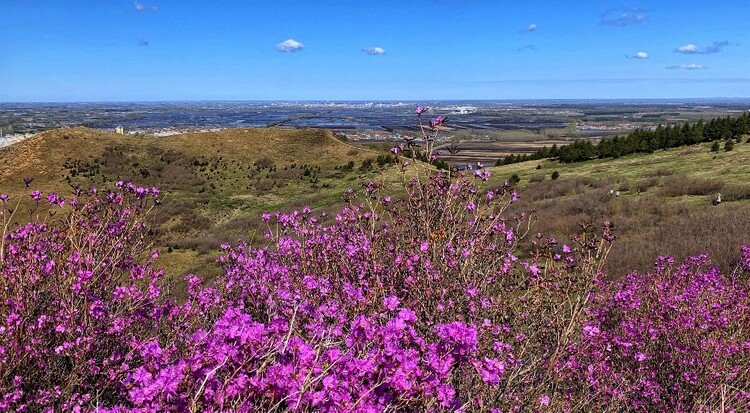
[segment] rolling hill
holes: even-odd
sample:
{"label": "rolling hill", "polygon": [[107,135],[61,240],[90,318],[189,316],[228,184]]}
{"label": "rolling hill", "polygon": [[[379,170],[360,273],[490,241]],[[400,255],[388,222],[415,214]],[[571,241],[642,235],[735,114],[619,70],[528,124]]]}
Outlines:
{"label": "rolling hill", "polygon": [[[159,245],[175,251],[171,254],[163,254],[165,266],[175,265],[178,272],[189,270],[197,265],[202,268],[206,258],[196,258],[196,251],[203,253],[215,250],[221,242],[235,241],[239,238],[252,239],[260,227],[258,218],[262,211],[287,210],[305,205],[321,208],[336,205],[346,187],[356,187],[360,176],[376,173],[378,152],[351,146],[337,139],[331,131],[308,129],[230,129],[219,132],[183,134],[160,138],[122,135],[86,128],[71,128],[45,132],[25,141],[0,150],[0,192],[24,199],[31,188],[68,195],[75,186],[83,188],[112,186],[118,180],[130,181],[143,185],[161,187],[164,203],[155,215],[160,237]],[[24,186],[24,177],[34,178],[29,191]]]}
{"label": "rolling hill", "polygon": [[[240,239],[263,241],[255,235],[266,229],[258,218],[263,211],[298,209],[307,204],[319,210],[335,211],[340,205],[340,197],[345,188],[355,188],[363,179],[396,182],[401,176],[383,161],[387,155],[338,141],[332,132],[322,130],[276,129],[232,129],[214,133],[186,134],[160,138],[121,135],[83,128],[50,131],[0,151],[0,192],[25,196],[23,177],[34,178],[32,188],[68,194],[71,186],[105,186],[124,180],[162,188],[164,201],[155,216],[162,255],[159,264],[174,274],[217,271],[211,263],[219,244]],[[613,247],[606,269],[610,274],[649,269],[658,255],[672,255],[679,259],[701,252],[709,252],[718,264],[729,269],[741,243],[750,243],[750,156],[750,144],[741,143],[730,152],[711,152],[708,143],[650,153],[564,165],[552,160],[532,161],[492,168],[491,186],[517,175],[521,199],[510,212],[534,211],[537,218],[531,229],[564,242],[581,230],[580,223],[614,222],[619,241]],[[724,201],[717,207],[710,202],[720,192]],[[550,179],[556,170],[560,178]]]}

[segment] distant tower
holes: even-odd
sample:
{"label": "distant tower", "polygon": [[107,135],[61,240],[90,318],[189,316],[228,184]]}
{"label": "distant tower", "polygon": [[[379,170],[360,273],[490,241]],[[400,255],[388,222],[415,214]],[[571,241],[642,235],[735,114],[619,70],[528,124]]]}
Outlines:
{"label": "distant tower", "polygon": [[115,128],[115,132],[118,134],[125,134],[124,127],[122,126],[118,126]]}

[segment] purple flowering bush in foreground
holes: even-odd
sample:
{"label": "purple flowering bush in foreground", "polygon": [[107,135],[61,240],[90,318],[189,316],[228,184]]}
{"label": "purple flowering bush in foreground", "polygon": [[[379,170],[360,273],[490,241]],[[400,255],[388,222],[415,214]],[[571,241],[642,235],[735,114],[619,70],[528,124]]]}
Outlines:
{"label": "purple flowering bush in foreground", "polygon": [[[159,192],[120,183],[115,191],[98,195],[95,189],[66,200],[51,192],[42,202],[53,208],[48,215],[56,218],[49,223],[37,222],[21,225],[5,234],[0,244],[0,404],[0,410],[33,411],[52,406],[68,411],[77,406],[93,406],[99,403],[113,403],[121,399],[122,389],[119,380],[130,369],[127,363],[134,343],[154,334],[161,310],[159,278],[162,272],[152,269],[149,263],[138,263],[136,254],[145,247],[146,224],[143,219]],[[20,204],[1,195],[3,227],[7,228]],[[33,202],[40,201],[39,190],[31,193]],[[57,219],[63,208],[65,217]]]}
{"label": "purple flowering bush in foreground", "polygon": [[646,276],[631,274],[595,292],[582,327],[582,337],[561,369],[585,390],[596,397],[592,404],[598,409],[662,411],[748,411],[750,407],[750,331],[750,313],[747,270],[750,262],[750,248],[743,246],[741,262],[735,274],[721,274],[705,255],[692,257],[679,266],[669,257],[660,257],[653,273]]}
{"label": "purple flowering bush in foreground", "polygon": [[346,203],[332,225],[322,225],[311,210],[265,216],[267,247],[224,245],[219,262],[225,274],[212,282],[188,275],[188,299],[174,304],[161,290],[160,272],[149,263],[147,212],[158,200],[158,191],[120,183],[112,190],[88,191],[66,201],[55,194],[35,194],[30,203],[49,204],[55,215],[27,225],[11,226],[12,201],[1,195],[5,229],[0,258],[0,411],[319,411],[673,411],[747,410],[750,353],[747,271],[750,266],[750,249],[745,248],[736,272],[722,275],[703,257],[695,257],[680,266],[663,257],[653,273],[608,280],[600,271],[613,238],[608,223],[597,234],[590,228],[567,245],[536,235],[530,257],[521,260],[514,251],[531,224],[526,216],[510,217],[505,210],[518,196],[508,187],[478,189],[487,172],[467,177],[438,174],[406,183],[404,197],[388,197],[372,182],[346,194]]}

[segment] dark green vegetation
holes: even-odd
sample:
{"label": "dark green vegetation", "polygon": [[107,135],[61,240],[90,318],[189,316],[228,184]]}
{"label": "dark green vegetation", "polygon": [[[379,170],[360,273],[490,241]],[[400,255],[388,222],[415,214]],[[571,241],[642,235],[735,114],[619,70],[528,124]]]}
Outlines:
{"label": "dark green vegetation", "polygon": [[580,162],[596,158],[618,158],[626,155],[638,153],[652,153],[657,150],[662,149],[673,148],[705,142],[715,142],[711,149],[716,153],[719,149],[718,141],[725,140],[724,151],[730,151],[734,148],[732,140],[741,141],[743,136],[750,133],[750,111],[736,118],[729,117],[715,118],[707,122],[700,120],[695,123],[685,123],[681,125],[659,126],[653,130],[647,130],[639,129],[624,137],[617,136],[601,140],[598,144],[594,144],[589,140],[578,140],[568,145],[539,148],[534,154],[518,155],[511,155],[497,161],[497,166],[532,160],[555,158],[564,163]]}

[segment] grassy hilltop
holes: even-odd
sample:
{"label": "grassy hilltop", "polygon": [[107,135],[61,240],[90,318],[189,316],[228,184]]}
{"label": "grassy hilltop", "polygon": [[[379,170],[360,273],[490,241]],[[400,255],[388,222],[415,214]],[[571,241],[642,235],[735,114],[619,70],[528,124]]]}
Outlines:
{"label": "grassy hilltop", "polygon": [[[213,133],[185,134],[162,138],[126,136],[85,128],[74,128],[46,132],[26,141],[0,150],[0,162],[7,166],[0,171],[0,192],[26,196],[23,177],[33,177],[32,188],[69,194],[71,186],[110,186],[118,179],[161,188],[165,199],[155,216],[163,254],[159,263],[176,276],[187,271],[216,271],[210,263],[219,244],[243,238],[253,241],[265,227],[258,218],[263,211],[299,209],[306,204],[318,210],[336,211],[342,192],[365,179],[390,182],[400,179],[395,167],[387,168],[384,162],[389,155],[340,142],[331,131],[288,129],[231,129]],[[579,224],[612,221],[619,239],[612,250],[606,269],[611,275],[650,268],[657,255],[673,255],[680,259],[699,252],[708,252],[721,266],[728,268],[740,244],[750,242],[750,220],[745,219],[750,211],[750,144],[736,144],[733,151],[711,152],[709,143],[651,153],[565,165],[551,160],[526,162],[492,168],[491,184],[498,184],[517,174],[521,201],[512,208],[515,212],[534,210],[538,217],[531,230],[563,241],[581,231]],[[715,207],[710,201],[721,192],[723,203]],[[554,181],[550,177],[556,170],[560,177]],[[620,191],[619,198],[609,191]]]}
{"label": "grassy hilltop", "polygon": [[305,205],[323,209],[337,204],[344,189],[357,186],[362,176],[374,174],[387,155],[349,145],[337,139],[331,131],[308,129],[230,129],[219,132],[184,134],[160,138],[122,135],[86,128],[72,128],[45,132],[25,141],[0,150],[0,163],[5,166],[0,172],[0,192],[29,199],[22,179],[29,177],[34,179],[30,188],[57,192],[66,196],[75,185],[81,188],[112,186],[118,180],[136,182],[140,185],[157,186],[162,190],[164,202],[155,215],[160,236],[160,245],[175,252],[163,255],[162,263],[177,272],[204,269],[207,258],[198,258],[196,252],[204,253],[217,249],[222,242],[250,239],[260,230],[259,217],[262,211],[298,209]]}

